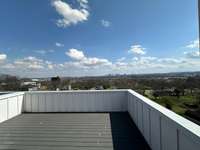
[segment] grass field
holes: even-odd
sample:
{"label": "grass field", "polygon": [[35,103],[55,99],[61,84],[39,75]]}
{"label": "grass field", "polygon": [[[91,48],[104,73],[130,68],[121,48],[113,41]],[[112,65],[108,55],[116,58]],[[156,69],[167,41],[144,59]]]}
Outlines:
{"label": "grass field", "polygon": [[175,96],[161,96],[157,98],[153,97],[149,91],[147,91],[146,93],[145,91],[145,96],[146,96],[152,100],[153,100],[163,106],[168,108],[169,109],[170,109],[178,114],[183,115],[184,115],[187,110],[196,109],[193,107],[198,107],[198,101],[197,101],[195,96],[188,95],[182,96],[179,97],[179,98]]}

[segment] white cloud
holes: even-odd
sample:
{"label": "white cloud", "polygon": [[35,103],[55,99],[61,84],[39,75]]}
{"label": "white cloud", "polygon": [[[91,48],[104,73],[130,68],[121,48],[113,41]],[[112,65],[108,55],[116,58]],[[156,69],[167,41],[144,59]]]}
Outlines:
{"label": "white cloud", "polygon": [[0,73],[4,73],[21,76],[24,77],[38,77],[47,76],[51,76],[56,72],[55,70],[59,68],[59,65],[57,64],[55,64],[49,61],[46,61],[42,59],[37,58],[33,56],[29,56],[27,57],[26,57],[14,60],[11,62],[10,60],[8,63],[4,63],[4,65],[0,65]]}
{"label": "white cloud", "polygon": [[75,68],[72,70],[76,70],[78,68],[84,69],[87,67],[82,66],[79,61],[70,61],[66,62],[63,62],[65,63],[58,65],[61,67],[70,69]]}
{"label": "white cloud", "polygon": [[64,47],[64,44],[57,42],[54,44],[58,47]]}
{"label": "white cloud", "polygon": [[[191,71],[199,71],[200,59],[193,59],[196,58],[200,58],[198,51],[189,52],[185,52],[185,57],[179,57],[175,58],[171,57],[158,58],[160,57],[146,56],[148,55],[142,56],[142,55],[145,50],[141,45],[133,45],[131,53],[138,54],[132,58],[128,57],[122,57],[118,59],[112,61],[104,58],[94,57],[90,57],[85,54],[84,55],[84,51],[76,49],[69,49],[65,54],[71,58],[72,60],[60,63],[51,62],[51,61],[38,58],[31,56],[14,60],[13,61],[9,60],[2,62],[0,66],[0,73],[8,73],[15,74],[21,76],[35,77],[48,76],[60,75],[61,76],[75,76],[94,75],[117,74],[124,74],[147,73],[161,73],[168,72]],[[4,55],[3,58],[5,61],[6,57]],[[1,53],[0,58],[2,58],[2,54]]]}
{"label": "white cloud", "polygon": [[69,51],[65,53],[67,55],[73,59],[77,60],[81,60],[85,58],[84,53],[82,51],[75,49],[71,48],[73,49],[69,49]]}
{"label": "white cloud", "polygon": [[7,69],[14,69],[16,67],[12,64],[8,63],[9,64],[5,64],[2,66],[0,68]]}
{"label": "white cloud", "polygon": [[105,20],[101,20],[101,25],[105,27],[110,27],[111,25],[110,21]]}
{"label": "white cloud", "polygon": [[28,57],[26,57],[22,59],[18,59],[14,61],[14,63],[15,67],[27,69],[43,69],[44,67],[44,61],[41,59],[35,58],[37,57],[30,56]]}
{"label": "white cloud", "polygon": [[187,58],[199,58],[200,60],[200,52],[198,51],[193,51],[191,52],[184,52],[184,54],[185,54]]}
{"label": "white cloud", "polygon": [[60,19],[58,19],[56,24],[57,24],[58,27],[66,27],[72,25],[76,25],[77,23],[87,21],[89,16],[89,12],[86,6],[88,6],[87,3],[89,3],[85,0],[79,0],[80,6],[81,7],[80,9],[76,9],[72,8],[69,4],[60,0],[53,0],[52,5],[55,8],[59,15],[60,15],[64,18]]}
{"label": "white cloud", "polygon": [[49,54],[50,53],[56,52],[52,49],[48,50]]}
{"label": "white cloud", "polygon": [[117,63],[113,64],[111,68],[114,70],[118,70],[121,71],[124,70],[122,71],[128,70],[129,66],[129,63],[123,62],[115,62]]}
{"label": "white cloud", "polygon": [[140,45],[132,45],[129,51],[127,52],[132,53],[138,55],[142,55],[146,54],[145,48],[144,48]]}
{"label": "white cloud", "polygon": [[46,66],[47,64],[48,69],[52,69],[50,70],[54,69],[54,64],[53,63],[49,61],[45,61]]}
{"label": "white cloud", "polygon": [[5,54],[0,54],[0,62],[1,62],[7,59],[7,55]]}
{"label": "white cloud", "polygon": [[127,57],[122,57],[118,59],[117,58],[117,62],[121,62],[125,60],[126,58]]}
{"label": "white cloud", "polygon": [[180,63],[182,59],[170,58],[161,58],[157,59],[158,61],[158,63],[171,64],[175,64]]}
{"label": "white cloud", "polygon": [[85,66],[92,67],[94,67],[104,65],[109,65],[112,63],[110,62],[106,59],[99,58],[93,57],[91,58],[85,58],[79,63]]}
{"label": "white cloud", "polygon": [[195,67],[197,70],[197,66],[200,65],[200,60],[192,60],[185,58],[161,58],[148,56],[146,57],[134,57],[134,58],[130,60],[126,60],[126,62],[120,62],[118,61],[114,63],[113,64],[111,68],[112,72],[115,73],[119,73],[123,74],[124,73],[128,74],[135,73],[156,73],[173,72],[184,71],[195,70]]}
{"label": "white cloud", "polygon": [[77,0],[82,8],[88,9],[88,1],[86,0]]}
{"label": "white cloud", "polygon": [[53,53],[55,51],[51,49],[49,50],[37,50],[34,52],[42,55],[44,55],[48,53]]}
{"label": "white cloud", "polygon": [[35,52],[39,54],[43,54],[42,55],[46,54],[46,51],[44,50],[36,50]]}
{"label": "white cloud", "polygon": [[15,74],[21,76],[35,77],[48,76],[58,75],[63,76],[74,76],[95,75],[115,74],[150,73],[174,72],[183,71],[194,71],[199,70],[200,63],[200,59],[178,58],[161,58],[148,56],[144,57],[135,57],[132,59],[126,59],[126,62],[117,60],[112,62],[108,60],[103,58],[91,57],[86,57],[82,51],[78,51],[82,56],[78,59],[74,59],[74,57],[71,57],[73,60],[61,63],[53,63],[53,62],[41,59],[31,56],[20,59],[17,59],[12,62],[5,63],[2,65],[0,65],[0,73],[10,73]]}
{"label": "white cloud", "polygon": [[133,57],[132,60],[134,61],[136,61],[140,58],[136,57]]}
{"label": "white cloud", "polygon": [[199,39],[196,40],[192,41],[191,40],[190,44],[186,45],[186,48],[194,49],[195,48],[199,48]]}
{"label": "white cloud", "polygon": [[[66,52],[66,56],[67,55],[78,62],[79,65],[85,67],[95,67],[103,65],[109,65],[112,63],[110,62],[106,59],[93,57],[86,57],[83,52],[83,51],[75,49],[68,49],[70,50]],[[77,64],[77,62],[74,63]]]}
{"label": "white cloud", "polygon": [[[142,60],[147,60],[151,61],[158,60],[158,58],[157,57],[147,56],[145,57],[141,57]],[[137,60],[138,60],[138,59],[137,58]]]}

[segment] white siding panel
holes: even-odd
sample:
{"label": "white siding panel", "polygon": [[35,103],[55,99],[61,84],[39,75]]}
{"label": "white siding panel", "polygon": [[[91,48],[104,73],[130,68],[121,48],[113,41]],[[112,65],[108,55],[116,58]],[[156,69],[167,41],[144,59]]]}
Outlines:
{"label": "white siding panel", "polygon": [[106,107],[107,103],[106,105],[105,94],[103,93],[96,93],[95,91],[94,97],[97,101],[96,105],[98,105],[97,109],[98,107],[98,112],[102,112],[100,111],[105,110],[106,112],[107,107],[106,109],[107,105]]}
{"label": "white siding panel", "polygon": [[[95,91],[89,92],[91,91],[80,92],[74,91],[76,92],[28,92],[26,93],[25,106],[25,110],[28,112],[64,112],[62,111],[71,112],[97,112],[122,111],[127,111],[127,95],[126,97],[127,92],[123,91],[119,92],[113,91],[108,92],[106,91],[99,92],[101,91]],[[45,99],[44,95],[46,95]],[[30,101],[31,98],[31,103]]]}
{"label": "white siding panel", "polygon": [[55,93],[53,96],[54,107],[53,111],[55,112],[59,112],[61,109],[60,110],[61,106],[59,105],[61,105],[60,101],[61,103],[61,97],[60,93]]}
{"label": "white siding panel", "polygon": [[130,107],[130,114],[134,122],[136,122],[136,118],[135,109],[135,105],[134,96],[131,95],[129,98],[129,102],[128,106]]}
{"label": "white siding panel", "polygon": [[134,122],[138,121],[137,120],[137,117],[135,111],[136,113],[135,108],[136,101],[134,100],[134,96],[131,96],[130,98],[131,102],[130,103],[132,116]]}
{"label": "white siding panel", "polygon": [[143,107],[143,106],[141,102],[137,101],[138,115],[138,128],[139,128],[142,133],[143,131],[143,109],[142,111]]}
{"label": "white siding panel", "polygon": [[7,103],[7,99],[3,99],[5,100],[0,100],[0,123],[8,119],[8,114],[7,107],[8,109]]}
{"label": "white siding panel", "polygon": [[190,136],[185,133],[179,133],[179,141],[180,147],[179,145],[179,150],[199,150],[200,149],[199,144],[200,143],[196,143],[198,142]]}
{"label": "white siding panel", "polygon": [[23,96],[21,95],[17,97],[18,102],[17,106],[18,110],[18,114],[21,114],[23,111]]}
{"label": "white siding panel", "polygon": [[150,143],[150,110],[147,106],[143,105],[143,133],[145,138],[148,143],[149,145]]}
{"label": "white siding panel", "polygon": [[23,101],[24,93],[22,92],[18,92],[9,94],[1,95],[0,98],[0,123],[9,119],[18,115],[22,113],[23,109]]}
{"label": "white siding panel", "polygon": [[38,97],[38,101],[39,107],[38,105],[39,109],[38,107],[38,112],[46,112],[46,105],[45,107],[46,103],[46,99],[45,94],[39,94]]}
{"label": "white siding panel", "polygon": [[[88,97],[89,93],[84,93],[83,97],[82,95],[82,100],[83,112],[87,112],[91,110],[90,109],[88,103],[88,99],[89,101]],[[96,93],[94,93],[94,98],[98,98],[96,96]],[[98,108],[97,111],[99,111]]]}
{"label": "white siding panel", "polygon": [[65,96],[63,92],[60,96],[60,111],[62,112],[66,112],[67,108],[66,110],[65,102],[66,100],[65,101]]}
{"label": "white siding panel", "polygon": [[70,112],[74,110],[75,109],[73,105],[73,93],[69,93],[68,95],[66,92],[66,104],[68,112]]}
{"label": "white siding panel", "polygon": [[18,109],[17,105],[18,105],[17,99],[17,95],[16,97],[12,97],[8,99],[8,117],[9,119],[17,115],[18,113]]}
{"label": "white siding panel", "polygon": [[174,127],[172,123],[168,120],[162,118],[161,121],[161,134],[162,146],[162,150],[177,150],[177,131],[176,127]]}
{"label": "white siding panel", "polygon": [[160,146],[161,140],[160,142],[161,138],[160,136],[161,134],[160,130],[161,132],[160,123],[160,118],[159,114],[155,111],[151,110],[150,112],[151,126],[150,124],[151,136],[151,148],[154,150],[160,150],[161,148],[161,144]]}
{"label": "white siding panel", "polygon": [[31,108],[32,112],[38,112],[39,110],[39,95],[37,94],[32,94],[31,97]]}
{"label": "white siding panel", "polygon": [[49,94],[45,94],[46,96],[46,112],[53,112],[53,104],[54,106],[53,100],[53,96],[50,92]]}
{"label": "white siding panel", "polygon": [[32,107],[31,98],[31,94],[25,94],[25,98],[24,102],[25,106],[24,111],[27,112],[32,112]]}
{"label": "white siding panel", "polygon": [[137,103],[138,103],[135,97],[134,98],[134,114],[135,118],[134,116],[135,120],[136,118],[135,122],[138,127],[138,107]]}

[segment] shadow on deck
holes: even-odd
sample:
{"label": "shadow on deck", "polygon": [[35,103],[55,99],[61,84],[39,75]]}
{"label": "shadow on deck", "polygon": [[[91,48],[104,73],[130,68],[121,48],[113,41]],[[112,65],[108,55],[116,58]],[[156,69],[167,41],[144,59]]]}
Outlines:
{"label": "shadow on deck", "polygon": [[110,114],[110,118],[112,133],[113,145],[113,149],[116,150],[150,150],[150,149],[147,144],[140,132],[134,123],[131,119],[128,113],[108,113]]}

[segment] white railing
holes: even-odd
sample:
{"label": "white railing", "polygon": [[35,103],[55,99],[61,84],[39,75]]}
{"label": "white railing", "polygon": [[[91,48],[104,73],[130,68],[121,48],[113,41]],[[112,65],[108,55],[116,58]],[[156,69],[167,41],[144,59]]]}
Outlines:
{"label": "white railing", "polygon": [[[148,143],[152,150],[199,150],[200,144],[200,127],[194,123],[184,118],[165,108],[143,96],[131,90],[102,90],[100,91],[58,91],[52,92],[48,91],[40,92],[42,91],[28,92],[22,93],[3,95],[0,96],[0,122],[4,121],[19,114],[23,111],[24,112],[103,112],[124,111],[128,111],[132,119]],[[23,102],[23,108],[22,105],[22,100]]]}
{"label": "white railing", "polygon": [[134,122],[137,126],[144,137],[151,148],[153,150],[199,150],[200,148],[200,126],[199,126],[192,122],[163,107],[160,105],[137,93],[131,90],[128,90],[128,111]]}
{"label": "white railing", "polygon": [[18,92],[16,93],[1,95],[0,96],[0,123],[9,119],[18,115],[22,113],[23,96],[24,93],[22,92]]}
{"label": "white railing", "polygon": [[26,92],[25,94],[24,107],[24,112],[101,112],[122,111],[127,111],[127,90],[103,90],[101,91],[63,91],[49,92],[51,91],[43,92]]}

